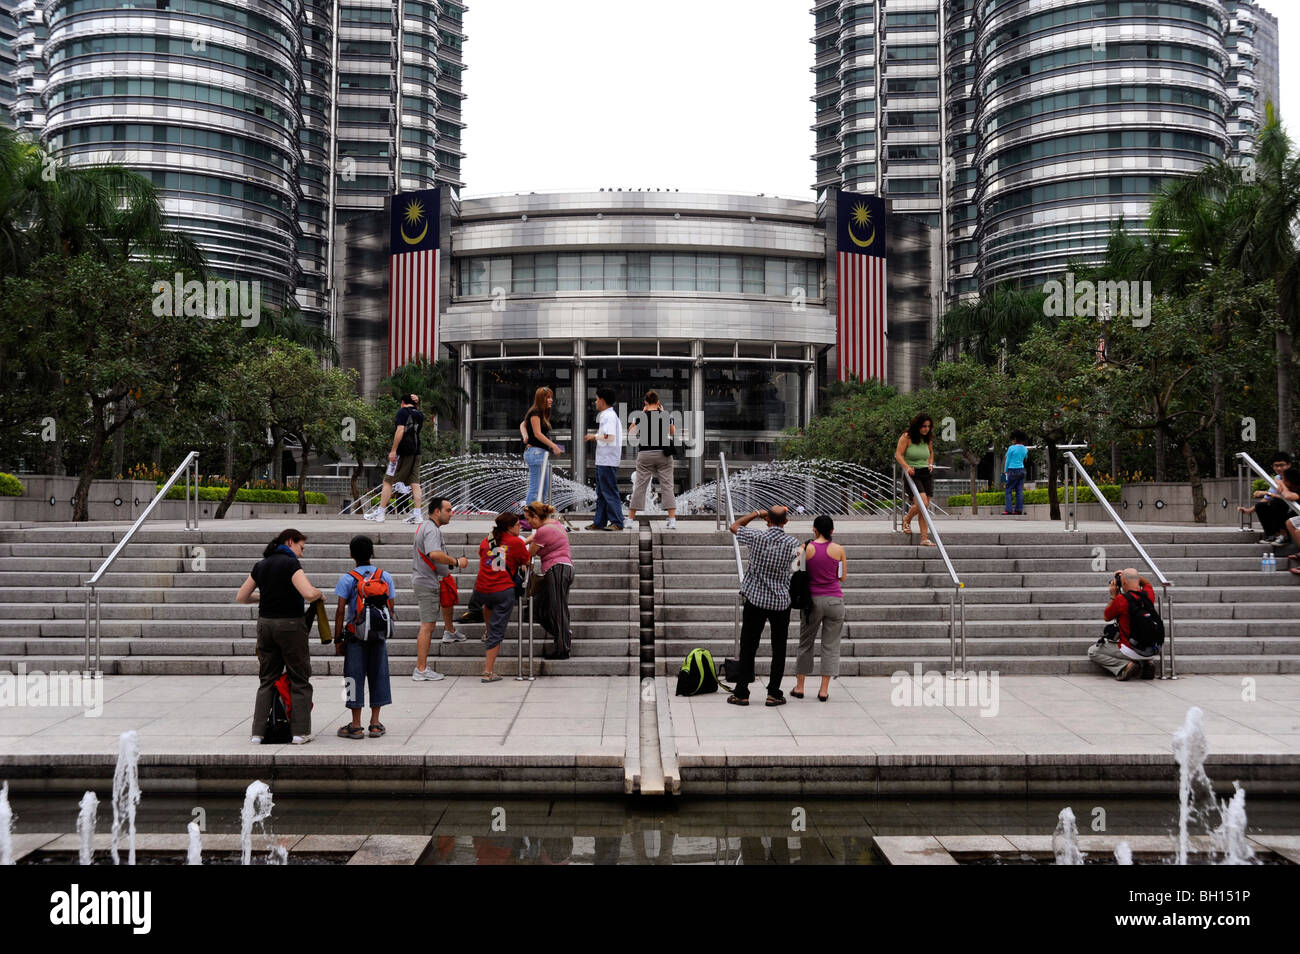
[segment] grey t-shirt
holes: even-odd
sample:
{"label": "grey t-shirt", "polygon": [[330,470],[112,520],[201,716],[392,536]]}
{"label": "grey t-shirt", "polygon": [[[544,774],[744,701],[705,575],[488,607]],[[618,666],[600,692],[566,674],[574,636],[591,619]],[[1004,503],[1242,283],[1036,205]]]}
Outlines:
{"label": "grey t-shirt", "polygon": [[450,575],[452,569],[449,565],[435,561],[436,572],[430,568],[421,555],[439,551],[446,552],[440,529],[432,519],[425,518],[418,527],[414,538],[413,569],[413,585],[433,589],[439,588],[442,577]]}

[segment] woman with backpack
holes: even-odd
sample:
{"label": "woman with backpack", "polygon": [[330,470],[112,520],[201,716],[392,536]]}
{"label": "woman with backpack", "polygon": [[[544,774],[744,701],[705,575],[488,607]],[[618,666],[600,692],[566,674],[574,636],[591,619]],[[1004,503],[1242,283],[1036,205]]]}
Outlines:
{"label": "woman with backpack", "polygon": [[473,603],[481,607],[484,619],[486,640],[485,669],[480,682],[487,683],[500,681],[502,677],[494,672],[495,661],[505,637],[511,613],[516,602],[515,583],[516,573],[529,562],[528,550],[518,535],[520,516],[514,513],[501,513],[496,517],[494,529],[479,545],[479,566],[474,589]]}
{"label": "woman with backpack", "polygon": [[644,395],[645,435],[638,434],[639,422],[631,425],[628,430],[629,443],[636,436],[639,448],[636,458],[635,487],[630,504],[629,519],[635,523],[637,510],[644,509],[651,479],[657,478],[661,497],[661,506],[669,513],[665,529],[676,529],[676,500],[674,492],[674,443],[676,436],[676,427],[667,417],[657,391],[651,390]]}
{"label": "woman with backpack", "polygon": [[569,658],[572,640],[568,598],[574,575],[574,571],[568,534],[551,505],[537,501],[526,506],[526,516],[534,531],[528,542],[529,557],[541,554],[542,585],[538,594],[538,609],[543,630],[554,640],[555,650],[542,654],[545,660],[561,660]]}
{"label": "woman with backpack", "polygon": [[813,521],[815,536],[804,548],[812,607],[804,612],[796,668],[796,685],[790,694],[796,698],[803,699],[805,677],[812,672],[814,643],[819,633],[821,640],[820,672],[821,686],[818,698],[820,702],[827,702],[831,679],[838,676],[841,634],[846,616],[842,587],[847,571],[846,551],[842,545],[832,542],[834,527],[832,518],[822,514]]}
{"label": "woman with backpack", "polygon": [[236,595],[236,602],[243,604],[258,603],[258,616],[256,652],[259,664],[259,686],[256,696],[250,743],[260,744],[271,712],[276,683],[287,670],[290,684],[292,744],[305,744],[311,740],[311,708],[312,704],[311,667],[305,606],[323,599],[322,592],[310,583],[300,563],[307,537],[295,529],[285,529],[268,544],[260,561],[253,568]]}
{"label": "woman with backpack", "polygon": [[366,734],[361,725],[361,714],[365,704],[365,685],[369,682],[371,714],[368,733],[371,738],[381,738],[387,731],[379,719],[381,708],[392,701],[386,638],[392,634],[395,585],[389,573],[373,565],[374,543],[368,536],[357,535],[350,542],[350,554],[356,565],[355,569],[341,576],[334,591],[338,598],[335,632],[336,653],[344,655],[345,706],[351,711],[351,723],[338,728],[337,736],[360,741]]}
{"label": "woman with backpack", "polygon": [[548,387],[540,387],[535,392],[534,401],[520,426],[525,445],[524,460],[528,474],[528,484],[524,504],[530,503],[541,498],[544,492],[543,483],[544,478],[543,467],[547,453],[558,457],[563,451],[563,447],[551,440],[551,415],[554,402],[554,392]]}

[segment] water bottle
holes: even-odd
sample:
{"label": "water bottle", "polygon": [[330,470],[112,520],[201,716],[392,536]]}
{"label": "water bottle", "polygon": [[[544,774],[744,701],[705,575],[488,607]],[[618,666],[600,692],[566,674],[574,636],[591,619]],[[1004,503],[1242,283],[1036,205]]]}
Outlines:
{"label": "water bottle", "polygon": [[1271,551],[1267,556],[1267,571],[1271,573],[1276,571],[1277,565],[1276,557]]}
{"label": "water bottle", "polygon": [[1261,558],[1260,569],[1262,573],[1269,573],[1273,571],[1275,567],[1275,561],[1271,553],[1266,551]]}

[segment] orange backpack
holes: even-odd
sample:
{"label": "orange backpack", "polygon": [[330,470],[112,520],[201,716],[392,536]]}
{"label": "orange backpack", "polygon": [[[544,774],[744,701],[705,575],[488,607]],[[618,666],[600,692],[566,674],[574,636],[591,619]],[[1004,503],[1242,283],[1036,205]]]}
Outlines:
{"label": "orange backpack", "polygon": [[357,569],[348,572],[357,581],[356,586],[353,621],[348,624],[349,634],[362,643],[371,639],[387,640],[392,634],[393,622],[387,603],[393,597],[388,584],[384,581],[382,569],[377,567],[365,578]]}

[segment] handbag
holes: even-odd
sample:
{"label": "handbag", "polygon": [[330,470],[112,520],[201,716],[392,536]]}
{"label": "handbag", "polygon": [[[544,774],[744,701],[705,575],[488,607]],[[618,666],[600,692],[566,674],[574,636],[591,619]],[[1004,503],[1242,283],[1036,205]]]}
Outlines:
{"label": "handbag", "polygon": [[534,573],[529,578],[527,589],[527,598],[531,599],[540,595],[545,585],[545,573]]}
{"label": "handbag", "polygon": [[813,605],[810,587],[810,576],[805,567],[806,563],[805,556],[807,544],[800,547],[800,569],[792,573],[789,587],[790,603],[791,609],[802,610],[811,610]]}

